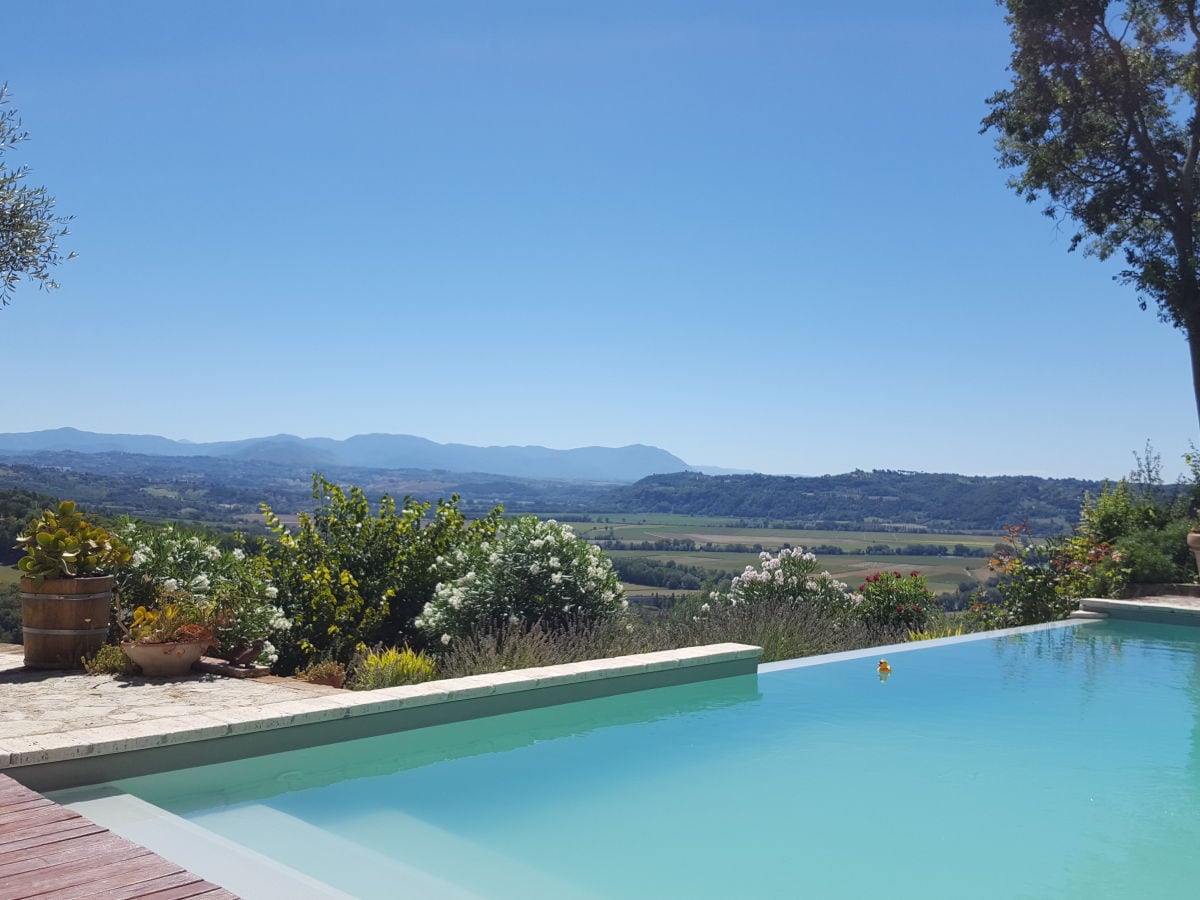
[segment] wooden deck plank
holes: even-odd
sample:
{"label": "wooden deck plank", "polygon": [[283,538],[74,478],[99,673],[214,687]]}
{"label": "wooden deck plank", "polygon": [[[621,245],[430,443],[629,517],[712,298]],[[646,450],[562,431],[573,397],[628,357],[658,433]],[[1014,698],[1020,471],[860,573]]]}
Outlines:
{"label": "wooden deck plank", "polygon": [[28,809],[32,806],[48,806],[53,801],[42,797],[13,797],[6,799],[0,798],[0,816],[6,816],[14,810]]}
{"label": "wooden deck plank", "polygon": [[[107,862],[92,862],[81,867],[72,865],[42,868],[12,876],[0,882],[0,900],[14,900],[18,897],[35,896],[51,891],[87,886],[89,895],[96,882],[116,877],[125,878],[128,883],[137,883],[157,876],[179,870],[178,866],[156,858],[147,850],[141,847],[142,853],[131,853]],[[6,892],[11,882],[16,893],[11,898]]]}
{"label": "wooden deck plank", "polygon": [[33,848],[0,856],[0,878],[37,868],[46,868],[71,863],[78,863],[98,857],[128,854],[130,844],[119,836],[105,832],[83,839],[61,842],[53,845]]}
{"label": "wooden deck plank", "polygon": [[140,900],[145,897],[160,900],[237,900],[237,896],[165,859],[22,786],[0,772],[0,900],[76,900],[96,898],[111,900]]}
{"label": "wooden deck plank", "polygon": [[41,826],[16,830],[7,834],[0,834],[0,852],[16,851],[23,848],[55,843],[106,831],[107,830],[83,818],[77,821],[49,823]]}
{"label": "wooden deck plank", "polygon": [[147,898],[154,900],[180,900],[200,896],[205,896],[213,890],[221,890],[197,876],[187,872],[182,872],[174,875],[164,876],[132,886],[120,887],[91,894],[88,900],[129,900]]}
{"label": "wooden deck plank", "polygon": [[7,849],[7,844],[24,840],[31,837],[42,836],[52,836],[57,833],[71,831],[79,828],[85,824],[95,824],[79,817],[53,820],[29,824],[22,823],[20,827],[14,828],[10,831],[0,831],[0,848]]}
{"label": "wooden deck plank", "polygon": [[44,800],[42,801],[27,801],[13,804],[0,810],[0,828],[9,823],[27,821],[31,815],[52,810],[55,805],[50,801]]}
{"label": "wooden deck plank", "polygon": [[[62,843],[59,833],[51,833],[32,838],[24,842],[18,842],[21,846],[12,843],[0,845],[0,865],[16,859],[43,853],[54,852],[59,849],[58,845]],[[110,833],[98,826],[87,823],[81,827],[89,827],[93,830],[79,833],[74,829],[70,832],[71,838],[70,843],[87,846],[107,839]]]}

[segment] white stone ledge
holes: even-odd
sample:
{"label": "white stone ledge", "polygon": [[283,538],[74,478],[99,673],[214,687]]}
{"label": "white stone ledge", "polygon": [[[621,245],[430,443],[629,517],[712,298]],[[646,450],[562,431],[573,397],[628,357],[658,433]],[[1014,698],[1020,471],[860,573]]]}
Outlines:
{"label": "white stone ledge", "polygon": [[1080,601],[1081,612],[1104,614],[1111,617],[1152,621],[1170,619],[1200,620],[1200,598],[1188,597],[1148,597],[1125,600],[1119,600],[1103,598],[1086,598]]}
{"label": "white stone ledge", "polygon": [[[77,760],[289,728],[466,701],[487,702],[489,697],[550,690],[543,705],[533,695],[529,707],[572,701],[570,686],[631,677],[647,682],[616,688],[612,691],[654,686],[653,675],[679,669],[695,669],[687,676],[673,678],[672,683],[706,680],[704,668],[743,661],[751,673],[762,649],[746,645],[726,643],[435,681],[374,691],[323,693],[276,703],[199,711],[151,721],[124,723],[25,737],[15,737],[0,741],[0,770]],[[493,712],[465,709],[473,704],[463,703],[463,719]]]}

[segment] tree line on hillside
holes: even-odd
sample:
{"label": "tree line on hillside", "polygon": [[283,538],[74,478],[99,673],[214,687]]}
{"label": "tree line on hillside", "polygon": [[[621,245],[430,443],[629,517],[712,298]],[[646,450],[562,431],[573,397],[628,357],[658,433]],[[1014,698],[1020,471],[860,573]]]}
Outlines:
{"label": "tree line on hillside", "polygon": [[661,588],[673,591],[713,590],[727,585],[742,570],[724,569],[708,569],[671,560],[664,561],[643,559],[614,558],[611,562],[621,581],[631,584]]}
{"label": "tree line on hillside", "polygon": [[1077,520],[1085,492],[1098,493],[1103,483],[1078,479],[1049,479],[1030,476],[966,476],[879,470],[815,477],[752,475],[708,476],[692,472],[650,476],[630,486],[615,489],[597,501],[616,513],[669,513],[702,516],[787,520],[812,529],[835,521],[869,530],[885,523],[901,523],[930,530],[996,533],[1012,522],[1025,521],[1040,534],[1060,533]]}
{"label": "tree line on hillside", "polygon": [[[605,514],[683,514],[727,519],[729,525],[912,533],[941,531],[998,534],[1005,525],[1026,520],[1039,535],[1061,533],[1077,520],[1084,493],[1098,493],[1101,483],[1074,479],[1045,479],[1028,476],[981,477],[884,471],[805,478],[782,476],[707,476],[696,473],[657,475],[617,489],[595,483],[536,481],[481,475],[403,471],[366,470],[324,473],[336,483],[358,483],[371,495],[413,496],[430,502],[459,492],[463,511],[478,516],[500,504],[510,513],[552,513],[561,520],[604,521]],[[311,510],[310,473],[269,463],[204,458],[154,457],[119,454],[58,453],[39,456],[38,463],[8,462],[0,470],[0,488],[74,498],[99,512],[158,521],[183,521],[228,528],[254,529],[261,502],[290,513]]]}

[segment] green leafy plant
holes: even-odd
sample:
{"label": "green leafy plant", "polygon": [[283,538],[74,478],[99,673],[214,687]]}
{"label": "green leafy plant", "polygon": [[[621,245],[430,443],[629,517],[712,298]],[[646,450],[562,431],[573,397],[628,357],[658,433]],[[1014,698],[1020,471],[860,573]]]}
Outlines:
{"label": "green leafy plant", "polygon": [[351,666],[348,686],[353,690],[370,690],[429,681],[435,677],[436,667],[435,661],[423,652],[416,652],[406,645],[402,650],[394,647],[373,649],[357,655]]}
{"label": "green leafy plant", "polygon": [[527,516],[504,522],[491,542],[486,540],[436,559],[435,572],[445,577],[415,623],[443,645],[480,627],[504,624],[527,626],[539,621],[550,627],[578,619],[589,620],[615,615],[627,607],[619,580],[609,560],[599,548],[577,537],[568,525]]}
{"label": "green leafy plant", "polygon": [[940,609],[922,574],[914,569],[907,576],[898,571],[873,573],[859,588],[851,608],[851,616],[869,629],[882,633],[922,632],[940,618]]}
{"label": "green leafy plant", "polygon": [[1023,523],[1005,528],[1005,542],[988,566],[1002,576],[998,589],[1003,599],[1003,609],[994,622],[1000,627],[1026,625],[1064,619],[1078,607],[1080,598],[1090,593],[1092,567],[1112,557],[1112,550],[1106,545],[1096,547],[1084,540],[1071,547],[1065,538],[1053,538],[1042,541],[1034,540],[1027,525]]}
{"label": "green leafy plant", "polygon": [[112,644],[104,644],[93,656],[82,658],[82,664],[88,675],[110,674],[115,675],[132,675],[138,671],[137,665],[123,652],[119,646]]}
{"label": "green leafy plant", "polygon": [[458,506],[459,496],[438,503],[430,517],[431,505],[407,497],[401,506],[385,495],[374,514],[361,488],[352,488],[348,493],[316,474],[312,493],[317,506],[311,514],[300,514],[298,530],[293,534],[266,505],[262,508],[275,537],[264,546],[285,615],[291,620],[295,644],[280,659],[281,668],[294,667],[314,658],[327,657],[348,663],[359,644],[370,646],[424,641],[412,622],[434,593],[441,576],[435,571],[436,560],[492,537],[499,522],[499,507],[484,518],[470,523]]}
{"label": "green leafy plant", "polygon": [[161,594],[182,591],[212,603],[216,653],[227,660],[239,657],[261,641],[257,663],[272,664],[277,658],[276,644],[287,643],[290,623],[276,602],[278,590],[271,581],[270,564],[262,556],[250,555],[240,548],[224,549],[207,534],[173,525],[161,526],[126,520],[116,531],[131,549],[130,563],[117,573],[116,587],[126,607],[139,605],[153,607]]}
{"label": "green leafy plant", "polygon": [[71,219],[54,213],[55,200],[44,187],[22,183],[30,171],[25,166],[9,167],[3,161],[4,153],[27,138],[15,109],[8,108],[7,83],[0,86],[0,306],[7,306],[12,293],[22,277],[52,290],[58,286],[50,276],[50,268],[76,255],[72,252],[62,257],[57,241],[68,234],[67,226]]}
{"label": "green leafy plant", "polygon": [[763,550],[759,555],[759,567],[747,566],[744,572],[732,579],[729,592],[725,594],[712,593],[709,598],[715,603],[762,605],[766,604],[787,605],[815,608],[832,617],[842,616],[850,609],[851,597],[847,585],[834,578],[826,571],[821,571],[815,555],[801,547],[781,549],[776,555]]}
{"label": "green leafy plant", "polygon": [[214,628],[216,607],[210,600],[182,592],[168,593],[164,592],[154,607],[139,606],[133,612],[131,625],[124,626],[126,637],[134,643],[147,644],[176,642],[213,644],[216,640]]}
{"label": "green leafy plant", "polygon": [[1134,583],[1173,583],[1194,581],[1196,576],[1196,566],[1193,554],[1187,544],[1187,537],[1192,525],[1185,519],[1177,519],[1167,522],[1158,528],[1141,529],[1120,537],[1115,543],[1126,579]]}
{"label": "green leafy plant", "polygon": [[336,687],[341,687],[347,675],[346,666],[340,662],[328,659],[323,659],[311,663],[296,673],[296,677],[307,682],[318,684],[324,684]]}
{"label": "green leafy plant", "polygon": [[917,631],[909,631],[906,640],[912,642],[962,636],[972,631],[965,622],[960,622],[956,624],[945,622]]}
{"label": "green leafy plant", "polygon": [[86,520],[73,501],[61,501],[55,510],[47,509],[30,523],[25,532],[17,538],[16,548],[25,552],[17,563],[18,571],[39,585],[47,578],[69,578],[108,574],[122,567],[130,560],[130,549],[118,538],[105,529]]}

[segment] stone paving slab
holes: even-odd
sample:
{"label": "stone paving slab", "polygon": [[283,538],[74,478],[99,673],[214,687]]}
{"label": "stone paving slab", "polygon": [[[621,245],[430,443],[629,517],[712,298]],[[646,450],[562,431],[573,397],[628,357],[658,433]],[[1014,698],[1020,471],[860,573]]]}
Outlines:
{"label": "stone paving slab", "polygon": [[730,670],[753,672],[762,649],[733,643],[692,648],[453,679],[366,692],[350,692],[281,678],[233,679],[194,672],[178,678],[90,675],[80,672],[24,669],[21,648],[0,644],[0,771],[36,766],[274,730],[460,702],[464,710],[480,698],[540,691],[560,703],[571,691],[609,679],[633,686],[655,686],[647,679],[680,670],[674,681],[702,680]]}

